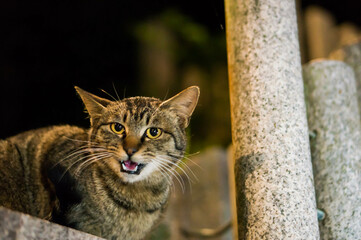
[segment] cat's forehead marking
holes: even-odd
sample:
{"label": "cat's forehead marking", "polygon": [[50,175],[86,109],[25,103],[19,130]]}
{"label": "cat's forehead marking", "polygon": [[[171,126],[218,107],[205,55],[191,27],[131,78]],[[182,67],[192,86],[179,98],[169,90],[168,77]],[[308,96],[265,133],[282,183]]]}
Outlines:
{"label": "cat's forehead marking", "polygon": [[139,128],[146,126],[151,122],[152,117],[157,110],[162,101],[158,99],[154,98],[146,97],[133,97],[131,98],[127,98],[120,101],[114,103],[111,110],[110,116],[120,122],[127,125],[134,130],[139,130]]}
{"label": "cat's forehead marking", "polygon": [[159,99],[148,97],[131,97],[133,98],[128,98],[121,100],[121,103],[124,103],[126,110],[147,109],[145,108],[152,109],[158,107],[161,102]]}

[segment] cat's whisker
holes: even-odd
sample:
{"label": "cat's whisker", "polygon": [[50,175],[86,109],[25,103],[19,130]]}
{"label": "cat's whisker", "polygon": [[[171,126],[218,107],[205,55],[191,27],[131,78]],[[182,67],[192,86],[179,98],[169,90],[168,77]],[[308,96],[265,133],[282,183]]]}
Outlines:
{"label": "cat's whisker", "polygon": [[116,94],[117,98],[116,98],[109,93],[102,89],[100,90],[109,96],[114,100],[114,102],[118,103],[117,106],[119,111],[122,111],[123,109],[119,102],[121,101],[117,92],[114,86],[113,84],[113,87]]}
{"label": "cat's whisker", "polygon": [[78,157],[84,154],[88,154],[89,153],[88,148],[88,147],[84,148],[80,148],[70,152],[70,153],[53,165],[52,168],[67,160],[70,160],[76,157]]}
{"label": "cat's whisker", "polygon": [[[165,170],[164,171],[165,173],[169,173],[166,175],[169,175],[170,180],[174,179],[175,178],[179,184],[181,188],[183,194],[185,191],[185,184],[182,178],[181,177],[176,175],[176,173],[170,170],[165,167],[160,167]],[[176,189],[175,183],[174,181],[170,181],[172,184],[173,189]]]}
{"label": "cat's whisker", "polygon": [[[113,87],[113,89],[117,97],[117,99],[113,97],[112,96],[113,100],[117,103],[117,106],[120,112],[122,111],[124,107],[122,106],[120,102],[121,100],[119,95],[114,84],[115,83],[112,83]],[[122,98],[125,98],[125,88],[124,91],[124,97]]]}
{"label": "cat's whisker", "polygon": [[75,150],[70,152],[68,155],[61,159],[51,167],[54,167],[63,162],[67,160],[70,160],[76,157],[78,157],[84,154],[89,154],[92,152],[100,152],[108,150],[102,147],[94,147],[90,148],[89,146],[83,146]]}
{"label": "cat's whisker", "polygon": [[173,161],[166,158],[168,156],[164,155],[161,155],[163,156],[162,160],[164,160],[164,161],[181,170],[186,177],[187,177],[188,181],[193,182],[192,179],[184,169],[180,166],[177,164],[183,164],[183,166],[185,166],[189,172],[193,175],[196,180],[196,181],[200,181],[199,180],[192,170],[183,162],[179,160],[177,163],[174,163]]}
{"label": "cat's whisker", "polygon": [[120,101],[121,101],[121,100],[118,93],[114,84],[114,82],[112,82],[113,89],[117,97],[117,100]]}
{"label": "cat's whisker", "polygon": [[[204,171],[204,169],[198,164],[194,161],[188,157],[184,156],[180,156],[180,155],[178,156],[173,154],[171,155],[172,154],[166,156],[170,156],[172,158],[176,159],[176,160],[183,157],[183,159],[185,159],[190,162],[194,165],[198,167],[200,170]],[[184,165],[186,168],[192,175],[195,179],[196,182],[199,182],[199,180],[195,173],[193,171],[188,165],[185,161],[181,160],[183,161],[180,161],[180,165],[181,163],[183,167]],[[200,152],[193,154],[194,155],[199,153]]]}
{"label": "cat's whisker", "polygon": [[184,182],[180,175],[176,172],[169,168],[169,166],[168,166],[162,162],[163,161],[157,159],[153,159],[158,165],[161,169],[163,169],[166,173],[170,173],[166,175],[170,176],[174,176],[172,177],[176,178],[180,185],[182,189],[182,192],[184,192]]}
{"label": "cat's whisker", "polygon": [[156,158],[152,160],[155,161],[157,164],[157,166],[161,167],[161,168],[169,173],[172,173],[172,169],[171,169],[165,164],[160,160]]}
{"label": "cat's whisker", "polygon": [[175,178],[176,178],[180,185],[183,193],[185,192],[185,183],[182,177],[178,172],[171,168],[162,161],[162,159],[158,159],[159,157],[158,155],[158,158],[152,159],[156,162],[165,170],[169,173]]}
{"label": "cat's whisker", "polygon": [[79,168],[80,169],[89,162],[93,160],[94,159],[95,159],[105,156],[109,157],[113,155],[112,154],[108,152],[104,151],[104,152],[93,153],[88,156],[88,158],[85,158],[85,162],[84,160],[83,162],[79,164],[79,167],[78,165],[76,172]]}
{"label": "cat's whisker", "polygon": [[[100,156],[104,156],[100,154],[98,156],[98,153],[96,156],[92,155],[93,156],[87,156],[87,157],[82,159],[79,161],[76,162],[79,163],[77,166],[75,170],[74,171],[76,175],[80,170],[86,163],[90,162],[95,159],[98,159],[96,158],[100,155]],[[78,162],[82,162],[80,163]]]}
{"label": "cat's whisker", "polygon": [[87,158],[89,156],[86,156],[82,157],[71,164],[65,169],[63,173],[60,177],[58,181],[60,182],[67,172],[77,163]]}
{"label": "cat's whisker", "polygon": [[93,144],[98,145],[101,143],[94,142],[87,140],[83,140],[71,138],[70,137],[64,136],[64,138],[65,138],[72,141],[77,142],[88,144]]}
{"label": "cat's whisker", "polygon": [[201,166],[196,162],[190,158],[185,156],[184,155],[184,159],[185,159],[191,163],[193,165],[197,167],[201,170],[204,171],[204,168]]}
{"label": "cat's whisker", "polygon": [[172,175],[171,177],[169,173],[167,173],[167,171],[162,169],[162,167],[155,165],[156,168],[162,175],[166,180],[170,186],[171,187],[171,191],[174,191],[175,189],[175,185],[173,180],[172,182]]}
{"label": "cat's whisker", "polygon": [[168,173],[161,171],[164,169],[160,168],[162,167],[156,164],[154,164],[155,167],[161,174],[166,180],[167,181],[169,182],[168,178],[169,180],[171,177]]}
{"label": "cat's whisker", "polygon": [[189,161],[194,165],[198,167],[200,170],[204,171],[204,170],[200,165],[190,158],[188,157],[193,156],[198,154],[201,152],[195,152],[197,153],[189,154],[185,154],[184,156],[172,154],[168,155],[176,159],[183,158]]}
{"label": "cat's whisker", "polygon": [[[199,181],[198,177],[196,175],[193,171],[187,164],[187,163],[182,160],[180,160],[179,163],[180,164],[186,168],[192,175],[195,179],[197,183]],[[193,162],[192,160],[186,157],[183,157],[186,159],[192,162]],[[197,166],[201,167],[198,165],[197,165]]]}
{"label": "cat's whisker", "polygon": [[68,171],[79,162],[83,161],[83,160],[88,158],[89,156],[87,155],[82,157],[81,157],[69,165],[65,170],[60,178],[59,182],[62,178],[63,178]]}
{"label": "cat's whisker", "polygon": [[183,158],[190,162],[191,162],[191,164],[197,167],[201,170],[204,171],[204,168],[201,166],[195,161],[190,158],[192,156],[198,155],[200,152],[195,152],[197,153],[189,154],[185,154],[185,156]]}
{"label": "cat's whisker", "polygon": [[169,92],[169,88],[168,87],[165,95],[163,99],[164,102],[167,98]]}
{"label": "cat's whisker", "polygon": [[[169,157],[164,155],[163,156],[162,161],[163,161],[171,165],[171,166],[175,166],[175,169],[180,169],[186,178],[187,178],[190,189],[191,192],[192,190],[192,183],[194,183],[192,179],[188,174],[182,167],[177,164],[180,163],[181,163],[188,168],[187,170],[191,172],[191,173],[197,181],[199,181],[198,179],[192,170],[184,163],[180,161],[179,161],[176,163],[166,158]],[[176,170],[175,172],[177,172],[179,174]]]}
{"label": "cat's whisker", "polygon": [[194,156],[200,154],[200,151],[192,153],[185,153],[185,156],[189,157]]}
{"label": "cat's whisker", "polygon": [[198,181],[199,183],[199,180],[197,176],[193,171],[185,162],[181,161],[180,160],[179,165],[180,165],[184,166],[192,175],[197,183]]}
{"label": "cat's whisker", "polygon": [[[87,158],[92,157],[92,155],[94,156],[95,154],[89,155],[87,155],[82,157],[78,159],[72,163],[66,168],[64,172],[59,179],[60,179],[59,181],[61,180],[70,169],[78,163],[84,160],[85,159],[89,159]],[[102,154],[101,153],[103,152],[100,152],[96,154]]]}
{"label": "cat's whisker", "polygon": [[155,164],[153,164],[153,165],[169,184],[172,184],[173,187],[174,183],[172,180],[172,177],[169,173],[168,174],[166,170],[163,170],[162,166]]}
{"label": "cat's whisker", "polygon": [[93,163],[103,159],[108,157],[100,157],[102,158],[98,158],[87,161],[87,164],[83,166],[81,167],[83,168],[78,168],[74,171],[74,175],[78,177],[79,177],[84,170]]}
{"label": "cat's whisker", "polygon": [[[106,91],[102,89],[100,89],[101,91],[110,97],[115,101],[119,101],[119,99],[117,99],[109,93]],[[119,98],[118,94],[116,92],[116,94],[118,97]]]}
{"label": "cat's whisker", "polygon": [[105,159],[106,159],[112,156],[113,155],[105,153],[102,155],[100,154],[92,157],[88,159],[84,162],[79,165],[75,171],[75,175],[79,176],[81,173],[83,171],[88,167],[95,162]]}
{"label": "cat's whisker", "polygon": [[158,111],[158,110],[162,105],[161,103],[153,112],[150,116],[151,117],[153,117]]}

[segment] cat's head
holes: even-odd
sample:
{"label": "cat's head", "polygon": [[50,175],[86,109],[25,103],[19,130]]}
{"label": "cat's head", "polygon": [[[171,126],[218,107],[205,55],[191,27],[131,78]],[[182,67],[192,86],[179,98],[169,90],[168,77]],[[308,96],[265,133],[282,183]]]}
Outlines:
{"label": "cat's head", "polygon": [[127,98],[117,101],[112,101],[102,98],[96,96],[76,87],[77,91],[84,103],[91,120],[90,138],[91,144],[94,149],[94,154],[99,156],[100,161],[110,168],[125,182],[134,182],[143,180],[153,175],[166,176],[171,176],[170,169],[174,168],[178,161],[182,159],[186,146],[186,139],[185,128],[188,126],[190,118],[197,104],[199,96],[199,88],[195,86],[186,89],[168,100],[164,101],[155,98],[145,97],[137,97]]}

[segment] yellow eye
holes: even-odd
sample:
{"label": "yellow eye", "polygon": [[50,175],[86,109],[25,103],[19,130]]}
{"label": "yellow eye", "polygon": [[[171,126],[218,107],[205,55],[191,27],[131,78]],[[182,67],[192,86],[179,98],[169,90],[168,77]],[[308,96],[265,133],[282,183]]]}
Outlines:
{"label": "yellow eye", "polygon": [[115,133],[118,134],[122,134],[126,131],[125,130],[124,126],[119,123],[111,123],[110,125],[110,129]]}
{"label": "yellow eye", "polygon": [[159,128],[157,128],[151,127],[153,128],[148,128],[146,131],[146,136],[151,139],[155,139],[161,136],[162,132],[163,131]]}

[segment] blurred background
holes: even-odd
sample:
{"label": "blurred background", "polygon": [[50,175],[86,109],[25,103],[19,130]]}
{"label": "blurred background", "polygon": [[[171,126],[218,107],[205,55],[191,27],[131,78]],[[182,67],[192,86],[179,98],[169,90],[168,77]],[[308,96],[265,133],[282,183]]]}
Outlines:
{"label": "blurred background", "polygon": [[[88,123],[81,104],[73,89],[75,85],[100,96],[109,97],[99,89],[103,89],[115,97],[115,90],[122,97],[141,95],[157,97],[163,99],[170,97],[190,85],[199,85],[201,89],[201,98],[191,124],[192,149],[196,150],[211,145],[227,146],[231,142],[230,129],[224,14],[223,0],[208,0],[186,1],[177,0],[133,1],[100,1],[96,0],[80,1],[18,1],[1,1],[0,9],[1,13],[0,94],[0,138],[4,138],[25,130],[56,124],[74,124],[87,127]],[[329,33],[337,31],[336,27],[343,26],[344,35],[350,35],[354,32],[360,34],[361,18],[361,1],[353,0],[335,1],[305,0],[298,2],[302,37],[301,42],[303,63],[316,57],[307,50],[307,35],[304,29],[307,22],[306,18],[313,19],[316,29],[322,22],[318,16],[323,13],[330,20],[322,26],[333,39],[338,37]],[[329,51],[339,44],[328,37],[324,49],[316,48],[321,51]],[[312,5],[320,6],[319,11],[307,10]]]}
{"label": "blurred background", "polygon": [[[0,139],[31,129],[56,124],[71,124],[87,127],[89,123],[80,100],[76,95],[74,86],[78,86],[99,96],[109,98],[101,89],[114,96],[126,97],[143,95],[167,99],[190,85],[198,85],[201,89],[201,98],[191,122],[190,131],[191,143],[187,153],[201,170],[192,170],[202,179],[197,181],[218,187],[218,190],[209,189],[202,195],[194,196],[191,202],[178,197],[175,201],[186,210],[182,213],[172,213],[180,218],[187,219],[188,225],[196,227],[218,226],[229,218],[229,201],[227,189],[227,182],[226,149],[231,142],[224,15],[224,2],[220,0],[207,0],[103,1],[96,0],[78,1],[41,1],[37,0],[27,1],[8,0],[0,3],[1,20],[0,87]],[[303,64],[313,58],[324,57],[341,46],[360,38],[361,16],[361,0],[349,0],[339,1],[305,0],[297,1],[301,52]],[[224,204],[223,208],[213,209],[214,219],[220,218],[212,223],[196,224],[189,222],[189,218],[197,219],[214,206],[214,202],[197,206],[215,195],[220,197],[213,200]],[[169,229],[159,231],[169,239],[169,232],[181,227],[182,223],[178,223]],[[206,157],[192,156],[196,152],[204,153]],[[202,186],[193,186],[197,192],[201,191]],[[202,176],[210,172],[218,172],[211,176]],[[199,216],[192,214],[198,210]],[[195,210],[189,213],[196,204]],[[215,149],[208,148],[217,145]]]}

